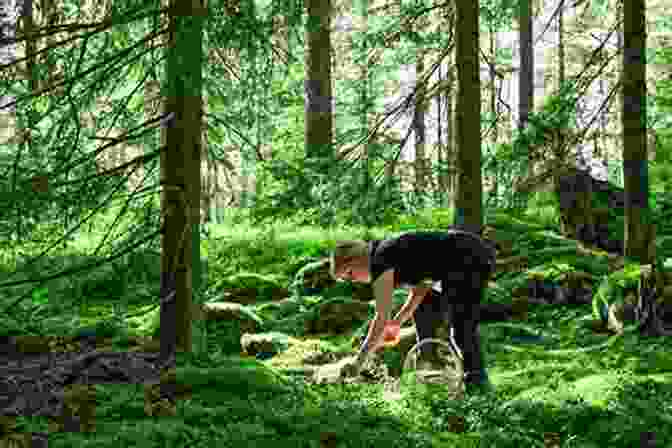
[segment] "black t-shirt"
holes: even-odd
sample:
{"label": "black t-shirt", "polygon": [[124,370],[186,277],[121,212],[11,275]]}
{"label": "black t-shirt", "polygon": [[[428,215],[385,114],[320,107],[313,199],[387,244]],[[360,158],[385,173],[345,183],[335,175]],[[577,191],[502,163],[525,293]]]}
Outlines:
{"label": "black t-shirt", "polygon": [[495,259],[494,250],[477,235],[464,231],[451,230],[443,232],[407,232],[395,238],[383,240],[373,240],[369,242],[369,269],[372,282],[389,269],[394,269],[394,288],[406,288],[424,284],[434,283],[434,289],[438,289],[437,282],[450,278],[454,278],[455,274],[492,271]]}

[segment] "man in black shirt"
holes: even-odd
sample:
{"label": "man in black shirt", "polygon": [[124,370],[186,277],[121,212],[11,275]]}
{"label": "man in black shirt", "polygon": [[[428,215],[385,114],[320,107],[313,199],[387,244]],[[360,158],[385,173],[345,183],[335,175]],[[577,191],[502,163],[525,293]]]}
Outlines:
{"label": "man in black shirt", "polygon": [[[463,355],[466,385],[487,384],[488,380],[480,349],[479,322],[479,305],[488,282],[495,266],[495,250],[476,235],[465,231],[450,230],[446,232],[410,232],[391,239],[369,241],[345,241],[338,243],[332,259],[332,273],[335,277],[361,282],[372,282],[376,304],[376,315],[369,328],[368,334],[356,358],[355,368],[361,363],[369,353],[374,352],[382,347],[382,336],[386,321],[390,320],[392,293],[395,288],[409,288],[409,297],[394,319],[402,324],[412,316],[415,322],[418,341],[432,336],[437,325],[448,318],[453,328],[455,341]],[[423,355],[431,353],[431,347],[427,345],[420,348]],[[424,300],[429,294],[433,300]]]}

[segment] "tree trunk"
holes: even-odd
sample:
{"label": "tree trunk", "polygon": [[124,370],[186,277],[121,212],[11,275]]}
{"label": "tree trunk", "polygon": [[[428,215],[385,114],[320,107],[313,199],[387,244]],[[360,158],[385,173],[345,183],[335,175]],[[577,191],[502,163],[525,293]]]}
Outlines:
{"label": "tree trunk", "polygon": [[196,2],[191,3],[186,12],[175,0],[170,0],[172,14],[182,13],[170,16],[170,30],[166,71],[167,81],[166,111],[173,116],[161,132],[166,148],[161,154],[162,214],[165,218],[162,228],[161,293],[161,354],[164,360],[170,357],[177,348],[188,353],[192,351],[192,292],[198,289],[200,271],[199,236],[200,178],[202,102],[202,22],[206,10]]}
{"label": "tree trunk", "polygon": [[[562,88],[565,82],[565,59],[564,36],[564,4],[565,0],[560,0],[558,15],[558,91]],[[555,160],[557,166],[564,162],[565,144],[565,129],[557,129],[557,138],[554,146]],[[554,186],[556,191],[558,191],[560,186],[560,175],[556,170],[553,179]]]}
{"label": "tree trunk", "polygon": [[[366,137],[369,132],[370,97],[371,93],[370,89],[369,74],[368,48],[366,46],[360,51],[353,51],[353,65],[359,68],[359,76],[358,85],[359,89],[360,131],[362,138]],[[353,6],[355,10],[354,18],[353,22],[358,32],[364,34],[368,28],[368,8],[369,4],[368,0],[355,0]],[[362,178],[365,193],[370,195],[371,183],[370,167],[371,161],[370,146],[368,140],[363,143]],[[365,212],[361,214],[367,227],[371,225],[368,213]]]}
{"label": "tree trunk", "polygon": [[421,85],[421,77],[424,71],[424,54],[422,49],[418,48],[416,54],[416,94],[413,119],[413,126],[415,137],[415,158],[414,162],[415,180],[414,188],[416,197],[422,209],[422,198],[425,193],[426,186],[425,151],[426,132],[425,123],[425,90],[424,85]]}
{"label": "tree trunk", "polygon": [[480,122],[481,105],[480,68],[478,53],[479,43],[479,1],[475,0],[470,2],[456,2],[456,55],[458,79],[458,91],[456,113],[456,131],[459,166],[459,181],[454,221],[456,226],[475,233],[480,234],[482,227],[481,143]]}
{"label": "tree trunk", "polygon": [[306,155],[309,158],[329,157],[330,146],[332,142],[332,124],[333,120],[332,105],[330,20],[331,4],[329,0],[307,0],[306,5],[308,20],[306,27],[305,92],[305,133]]}
{"label": "tree trunk", "polygon": [[649,239],[653,237],[651,216],[648,201],[649,189],[646,126],[646,76],[645,55],[646,43],[645,20],[645,0],[624,0],[624,41],[623,64],[623,114],[622,118],[623,130],[623,165],[625,193],[625,223],[624,248],[626,257],[631,257],[643,263],[649,263],[653,255],[649,250]]}
{"label": "tree trunk", "polygon": [[[619,186],[622,186],[622,173],[623,167],[622,160],[620,164],[612,163],[610,167],[611,160],[607,160],[608,180],[613,183]],[[622,130],[623,118],[622,112],[625,106],[623,103],[624,99],[622,91],[623,87],[623,71],[621,70],[618,75],[619,88],[621,91],[618,100],[619,106],[616,111],[616,126],[620,126],[622,127],[615,132],[622,135],[623,129]],[[624,31],[623,27],[616,32],[617,42],[617,50],[624,54]],[[618,8],[616,16],[616,20],[623,20],[623,8]]]}
{"label": "tree trunk", "polygon": [[[531,0],[520,0],[519,5],[519,33],[520,55],[519,96],[519,114],[518,127],[520,133],[527,127],[529,115],[533,108],[534,102],[534,62],[532,9]],[[528,174],[531,179],[534,173],[534,161],[529,152],[533,149],[528,147]]]}
{"label": "tree trunk", "polygon": [[[40,88],[37,69],[37,59],[38,43],[36,34],[38,31],[35,21],[32,3],[24,1],[23,8],[18,24],[18,38],[25,38],[25,65],[24,76],[25,76],[32,94],[36,93]],[[34,127],[34,124],[29,117],[27,122],[18,118],[16,129],[19,147],[24,147],[28,153],[32,153],[30,148],[32,144],[31,131]],[[19,240],[23,240],[25,231],[23,227],[23,217],[17,208],[16,231],[16,235]]]}
{"label": "tree trunk", "polygon": [[[445,152],[445,145],[441,144],[443,143],[442,130],[444,125],[443,118],[444,119],[442,105],[445,104],[445,93],[441,93],[437,100],[437,115],[436,119],[437,123],[437,145],[436,145],[438,172],[436,197],[441,207],[445,207],[444,199],[446,198],[447,192],[447,188],[445,171],[446,167],[446,161],[444,156]],[[438,72],[438,81],[440,85],[447,85],[443,76],[442,68],[440,65]]]}
{"label": "tree trunk", "polygon": [[459,167],[457,162],[455,130],[455,110],[454,106],[456,94],[455,83],[454,66],[450,66],[446,74],[448,90],[445,95],[446,113],[446,142],[445,146],[446,164],[445,178],[444,182],[447,187],[448,193],[448,206],[454,206],[456,192],[459,176]]}
{"label": "tree trunk", "polygon": [[[490,93],[490,109],[493,119],[492,139],[491,141],[493,149],[496,148],[498,137],[497,117],[498,113],[497,100],[496,75],[495,65],[497,46],[497,32],[492,26],[489,31],[490,36],[490,51],[492,63],[489,69]],[[494,195],[495,203],[497,203],[498,195],[498,172],[495,159],[492,172],[493,174],[490,195]]]}

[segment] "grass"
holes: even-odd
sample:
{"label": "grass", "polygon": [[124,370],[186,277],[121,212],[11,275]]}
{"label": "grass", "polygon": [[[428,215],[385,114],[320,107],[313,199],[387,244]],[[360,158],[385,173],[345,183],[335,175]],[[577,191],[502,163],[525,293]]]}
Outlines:
{"label": "grass", "polygon": [[[509,339],[516,331],[493,324],[481,327],[494,392],[473,395],[460,402],[447,400],[439,394],[429,396],[409,390],[398,401],[385,400],[382,385],[308,385],[289,376],[282,377],[262,363],[233,354],[231,335],[223,328],[210,328],[207,359],[184,356],[179,365],[182,379],[195,387],[191,399],[178,402],[177,417],[148,417],[143,409],[143,387],[134,385],[98,385],[97,430],[93,435],[59,433],[50,436],[50,447],[80,446],[245,447],[436,447],[482,446],[493,447],[541,447],[552,434],[559,434],[562,447],[638,447],[642,437],[653,431],[659,447],[672,445],[672,345],[668,338],[643,338],[633,333],[611,338],[586,332],[579,322],[592,312],[590,305],[580,307],[534,306],[524,328],[548,338],[545,346],[515,344]],[[141,315],[153,306],[157,293],[158,255],[148,251],[112,266],[68,279],[58,279],[46,285],[46,293],[27,285],[2,292],[0,307],[22,294],[33,294],[31,299],[8,312],[3,328],[10,333],[56,334],[101,321],[101,316],[114,317],[115,305],[123,304],[120,312]],[[281,223],[271,228],[251,229],[244,225],[216,226],[201,252],[208,261],[208,285],[237,272],[269,273],[288,281],[305,259],[326,255],[326,246],[337,239],[362,236],[362,228],[327,229],[303,228]],[[75,240],[68,250],[33,267],[33,275],[87,261],[81,254],[91,253],[96,244],[95,233]],[[513,274],[497,279],[498,287],[489,291],[490,300],[507,300],[508,280],[517,276]],[[323,338],[323,349],[337,351],[348,345],[348,334]],[[19,429],[47,431],[47,421],[22,416]],[[547,209],[540,217],[539,228],[553,230],[554,216]],[[466,431],[458,435],[448,431],[456,416],[463,417]],[[41,302],[38,319],[25,319],[35,302]],[[9,279],[15,267],[7,264],[0,276],[0,282]],[[607,342],[611,345],[601,350],[581,351],[586,347]],[[395,231],[390,228],[371,232],[380,238]],[[534,247],[542,243],[526,241]]]}

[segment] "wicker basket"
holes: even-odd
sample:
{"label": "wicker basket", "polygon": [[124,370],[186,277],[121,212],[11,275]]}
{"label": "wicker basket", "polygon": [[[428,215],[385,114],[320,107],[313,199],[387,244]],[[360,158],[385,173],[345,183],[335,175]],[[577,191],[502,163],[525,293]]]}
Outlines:
{"label": "wicker basket", "polygon": [[[413,387],[422,393],[438,393],[443,395],[447,393],[449,399],[460,399],[464,397],[464,375],[462,355],[452,339],[444,340],[432,338],[422,340],[411,348],[406,356],[403,366],[401,376],[398,380],[392,382],[385,387],[385,397],[392,400],[401,398],[403,388]],[[417,360],[420,347],[428,344],[438,344],[437,353],[441,366],[423,366],[418,370]]]}

